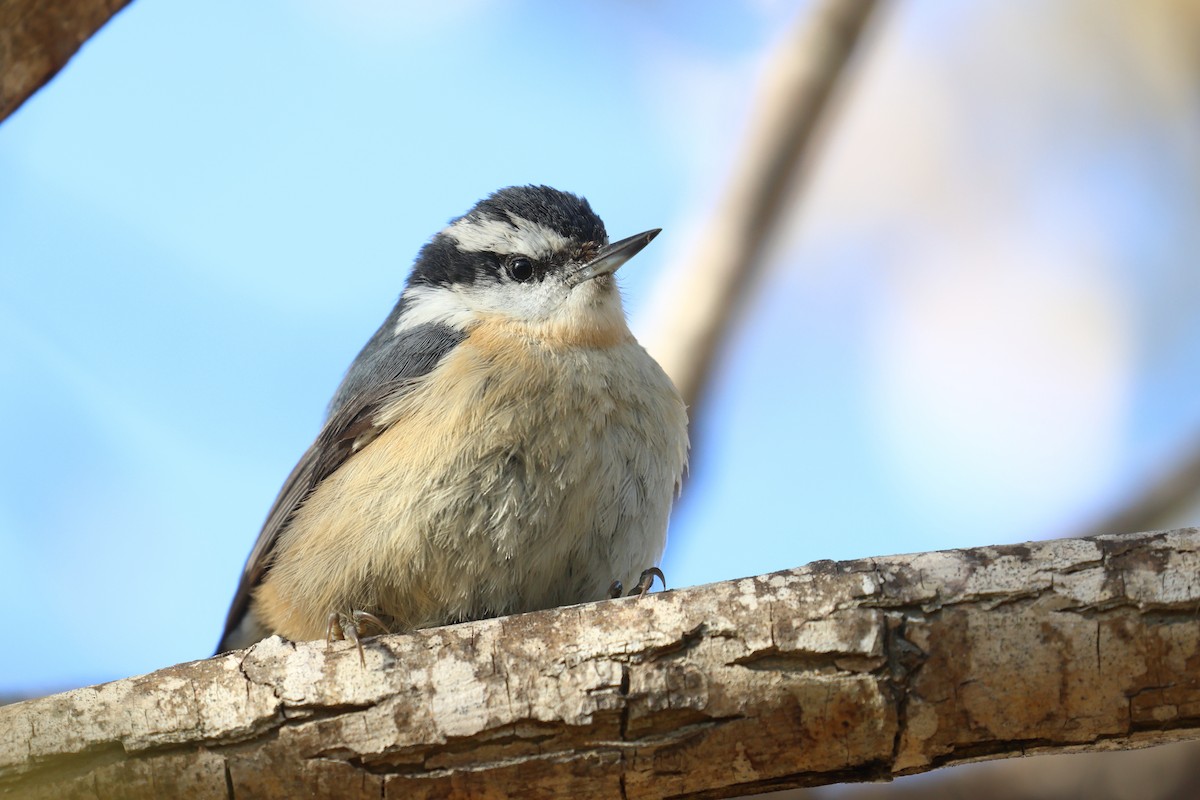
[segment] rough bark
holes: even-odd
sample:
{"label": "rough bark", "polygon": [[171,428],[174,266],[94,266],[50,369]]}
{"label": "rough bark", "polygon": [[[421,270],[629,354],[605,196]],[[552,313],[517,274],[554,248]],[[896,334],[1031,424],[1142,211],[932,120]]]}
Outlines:
{"label": "rough bark", "polygon": [[0,0],[0,121],[6,118],[61,69],[87,39],[101,27],[118,11],[128,4],[129,0]]}
{"label": "rough bark", "polygon": [[971,760],[1043,752],[1121,748],[1200,738],[1200,528],[1167,532],[1067,540],[810,565],[804,568],[646,597],[585,605],[368,640],[365,670],[352,646],[266,640],[250,650],[164,669],[156,673],[0,708],[0,792],[30,797],[579,797],[717,797],[850,780],[877,780]]}

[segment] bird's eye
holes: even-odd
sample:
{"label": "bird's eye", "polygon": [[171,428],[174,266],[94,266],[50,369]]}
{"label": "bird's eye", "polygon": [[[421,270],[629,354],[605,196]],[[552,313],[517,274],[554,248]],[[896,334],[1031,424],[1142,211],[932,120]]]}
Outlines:
{"label": "bird's eye", "polygon": [[527,257],[521,256],[514,256],[507,261],[507,271],[510,277],[519,282],[526,282],[532,279],[534,275],[534,266],[532,260]]}

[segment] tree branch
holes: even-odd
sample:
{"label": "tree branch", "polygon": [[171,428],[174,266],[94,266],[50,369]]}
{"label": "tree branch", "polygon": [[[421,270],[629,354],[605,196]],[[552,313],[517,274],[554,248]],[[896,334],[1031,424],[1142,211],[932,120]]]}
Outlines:
{"label": "tree branch", "polygon": [[130,0],[0,0],[0,122],[6,118],[62,68],[86,40],[127,4]]}
{"label": "tree branch", "polygon": [[1116,531],[1142,529],[1160,526],[1181,518],[1195,505],[1200,494],[1200,437],[1194,437],[1180,455],[1171,460],[1122,504],[1103,518],[1087,526],[1079,536],[1097,535]]}
{"label": "tree branch", "polygon": [[1054,751],[1112,749],[1200,737],[1200,528],[1159,533],[1077,539],[812,565],[798,569],[653,596],[584,605],[369,640],[365,670],[352,646],[266,640],[247,651],[181,665],[147,675],[0,708],[0,792],[32,797],[318,796],[716,797],[848,780],[877,780],[972,760]]}
{"label": "tree branch", "polygon": [[643,341],[674,382],[691,409],[700,405],[719,347],[725,339],[762,268],[764,258],[800,169],[810,154],[816,134],[877,4],[876,0],[822,0],[803,12],[792,32],[775,53],[763,77],[738,161],[718,205],[684,262],[665,274],[656,309],[646,316],[656,322]]}

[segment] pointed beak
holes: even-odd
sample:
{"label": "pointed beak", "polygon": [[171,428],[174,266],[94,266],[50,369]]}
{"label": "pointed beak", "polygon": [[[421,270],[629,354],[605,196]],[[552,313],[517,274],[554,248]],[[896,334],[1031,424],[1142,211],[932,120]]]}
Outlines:
{"label": "pointed beak", "polygon": [[591,260],[579,267],[568,279],[568,283],[572,288],[599,276],[612,274],[641,250],[660,233],[662,229],[653,229],[618,241],[606,246]]}

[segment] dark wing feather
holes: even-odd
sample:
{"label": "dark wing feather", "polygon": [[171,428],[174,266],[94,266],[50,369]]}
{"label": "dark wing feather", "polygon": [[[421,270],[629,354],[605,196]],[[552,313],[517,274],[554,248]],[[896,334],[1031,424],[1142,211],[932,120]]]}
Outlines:
{"label": "dark wing feather", "polygon": [[217,653],[225,650],[227,639],[242,621],[248,609],[252,593],[269,569],[275,543],[300,506],[319,484],[387,428],[378,422],[379,412],[410,390],[418,378],[432,371],[445,356],[465,338],[465,334],[451,327],[435,324],[420,325],[393,337],[394,325],[403,307],[402,302],[355,360],[331,406],[330,415],[314,443],[303,455],[286,480],[271,509],[249,557],[229,611]]}

